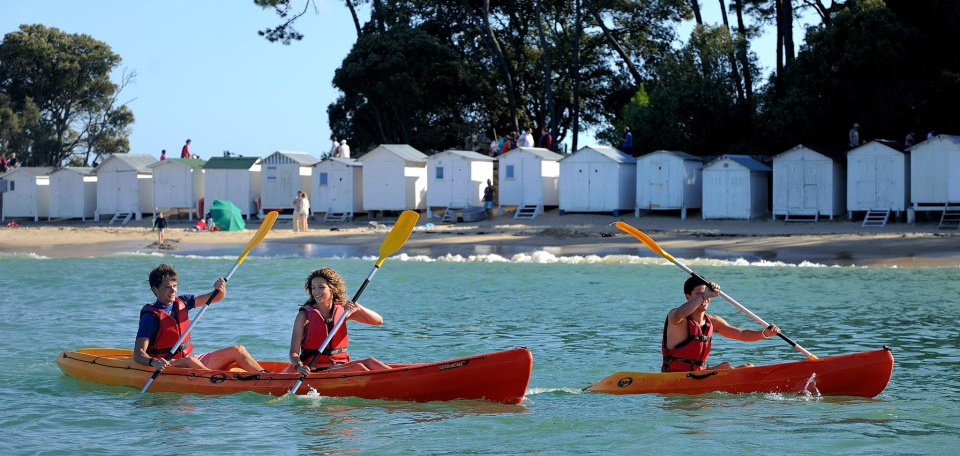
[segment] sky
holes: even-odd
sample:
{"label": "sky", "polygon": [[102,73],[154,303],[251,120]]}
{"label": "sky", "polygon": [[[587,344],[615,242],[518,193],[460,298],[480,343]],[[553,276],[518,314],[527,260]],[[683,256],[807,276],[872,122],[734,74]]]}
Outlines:
{"label": "sky", "polygon": [[[318,157],[330,150],[330,131],[325,110],[339,95],[332,83],[333,75],[357,38],[349,11],[340,0],[320,0],[298,22],[296,27],[306,38],[287,46],[266,41],[256,31],[280,24],[280,18],[271,10],[262,10],[250,0],[155,1],[151,2],[119,0],[0,1],[0,34],[15,32],[21,24],[38,23],[70,33],[84,33],[108,44],[123,60],[112,78],[118,83],[124,70],[137,72],[135,80],[120,95],[137,117],[130,135],[131,153],[159,156],[164,148],[169,157],[177,157],[186,139],[192,139],[190,150],[204,159],[222,155],[224,151],[243,155],[264,156],[278,150],[306,152]],[[769,29],[752,44],[767,72],[775,63],[775,34]],[[705,23],[720,24],[719,4],[701,1]],[[597,143],[589,130],[579,137],[581,146]],[[685,40],[693,24],[684,24],[678,33]],[[799,48],[804,31],[797,26],[795,40]],[[305,2],[294,0],[295,7],[302,8]],[[368,11],[361,9],[361,16],[369,17]]]}

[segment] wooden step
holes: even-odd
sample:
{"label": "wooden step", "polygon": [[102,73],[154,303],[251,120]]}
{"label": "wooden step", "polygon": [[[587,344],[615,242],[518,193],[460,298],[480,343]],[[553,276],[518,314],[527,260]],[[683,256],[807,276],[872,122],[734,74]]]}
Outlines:
{"label": "wooden step", "polygon": [[539,205],[520,205],[517,209],[514,215],[514,219],[534,219],[542,212]]}
{"label": "wooden step", "polygon": [[819,222],[819,213],[809,214],[797,214],[788,212],[785,216],[784,221],[787,222]]}
{"label": "wooden step", "polygon": [[887,210],[868,210],[861,227],[884,227],[889,220],[890,210],[886,209]]}
{"label": "wooden step", "polygon": [[323,221],[325,223],[341,223],[349,221],[353,219],[353,212],[327,212],[324,214]]}
{"label": "wooden step", "polygon": [[960,229],[960,203],[949,203],[944,206],[944,210],[942,214],[938,229],[951,229],[955,230]]}

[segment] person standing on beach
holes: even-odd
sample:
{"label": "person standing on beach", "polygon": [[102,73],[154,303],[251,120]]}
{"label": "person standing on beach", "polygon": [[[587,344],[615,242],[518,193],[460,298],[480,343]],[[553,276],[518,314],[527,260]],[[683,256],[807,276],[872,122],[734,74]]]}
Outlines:
{"label": "person standing on beach", "polygon": [[156,227],[158,234],[158,245],[162,245],[164,241],[164,231],[167,226],[167,223],[165,218],[163,212],[158,212],[158,215],[156,219]]}
{"label": "person standing on beach", "polygon": [[190,158],[191,155],[189,149],[189,145],[190,145],[192,141],[191,139],[187,139],[182,149],[180,158]]}
{"label": "person standing on beach", "polygon": [[544,127],[539,141],[538,146],[539,147],[549,150],[551,150],[552,146],[552,141],[553,141],[552,137],[546,127]]}
{"label": "person standing on beach", "polygon": [[308,231],[308,220],[310,213],[310,203],[308,198],[306,194],[300,191],[300,197],[301,201],[300,208],[300,215],[301,219],[300,226],[302,231],[304,232]]}
{"label": "person standing on beach", "polygon": [[301,219],[302,195],[302,191],[298,191],[295,199],[293,202],[293,231],[297,232],[301,231],[300,227]]}
{"label": "person standing on beach", "polygon": [[332,143],[331,144],[331,148],[328,154],[328,157],[331,158],[336,157],[340,144],[336,136],[332,134],[331,139]]}
{"label": "person standing on beach", "polygon": [[[736,340],[749,342],[761,340],[779,333],[778,327],[773,325],[762,330],[747,330],[735,327],[727,323],[722,317],[706,314],[711,299],[719,295],[720,287],[715,283],[707,283],[697,276],[691,276],[684,284],[684,294],[687,301],[669,312],[664,323],[662,346],[663,363],[661,368],[662,372],[679,372],[724,369],[733,369],[730,364],[726,362],[707,368],[707,359],[710,353],[712,337],[714,333]],[[753,367],[747,363],[737,367]]]}
{"label": "person standing on beach", "polygon": [[218,292],[210,302],[214,303],[223,299],[226,292],[226,279],[218,278],[214,284],[214,291],[198,296],[187,294],[178,295],[178,274],[172,265],[161,264],[149,273],[148,283],[156,297],[156,301],[143,306],[140,312],[139,326],[133,352],[135,362],[162,370],[169,366],[208,370],[225,370],[235,363],[240,368],[248,372],[266,372],[241,344],[194,356],[190,333],[186,336],[178,349],[169,359],[165,359],[173,346],[190,324],[188,311],[194,308],[203,306],[214,293]]}
{"label": "person standing on beach", "polygon": [[485,187],[483,197],[484,209],[488,217],[492,219],[493,217],[492,206],[493,208],[494,197],[495,191],[492,184],[491,180],[487,178],[487,186]]}

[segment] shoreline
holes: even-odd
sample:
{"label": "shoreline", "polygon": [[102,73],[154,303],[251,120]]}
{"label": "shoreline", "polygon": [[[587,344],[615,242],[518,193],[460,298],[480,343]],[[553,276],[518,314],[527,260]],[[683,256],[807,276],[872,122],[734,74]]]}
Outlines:
{"label": "shoreline", "polygon": [[[447,255],[498,255],[509,259],[514,255],[545,251],[556,256],[617,255],[659,258],[637,240],[613,227],[614,222],[621,220],[646,232],[666,251],[677,258],[764,261],[798,264],[805,262],[839,266],[960,267],[960,233],[937,230],[935,224],[892,224],[880,229],[863,229],[858,222],[841,221],[788,224],[782,221],[680,220],[676,217],[653,215],[615,217],[595,214],[568,214],[560,217],[554,210],[536,219],[520,221],[504,216],[478,222],[440,225],[433,219],[421,219],[400,253],[436,258]],[[238,232],[192,232],[187,220],[168,220],[165,245],[158,249],[156,232],[150,229],[150,221],[146,219],[121,226],[79,221],[30,223],[20,228],[0,228],[0,253],[38,254],[47,257],[95,257],[118,253],[147,252],[202,256],[231,255],[245,245],[259,221],[248,222],[247,230]],[[269,256],[341,257],[375,256],[394,218],[362,219],[332,226],[314,222],[307,233],[294,233],[291,220],[280,220],[255,252]]]}

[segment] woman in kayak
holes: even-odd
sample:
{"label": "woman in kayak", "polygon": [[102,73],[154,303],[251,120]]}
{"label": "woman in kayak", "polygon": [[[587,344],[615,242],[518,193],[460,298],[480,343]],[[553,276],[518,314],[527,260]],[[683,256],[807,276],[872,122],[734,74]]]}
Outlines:
{"label": "woman in kayak", "polygon": [[[748,330],[729,325],[722,317],[706,314],[711,298],[719,296],[719,286],[714,283],[708,284],[698,277],[692,276],[684,283],[684,292],[687,302],[669,312],[664,323],[662,346],[663,361],[662,372],[674,372],[695,371],[711,369],[729,369],[734,368],[726,362],[708,368],[706,362],[710,352],[712,336],[715,332],[725,337],[742,341],[758,341],[777,334],[779,330],[776,325],[760,330]],[[749,363],[737,367],[753,367]]]}
{"label": "woman in kayak", "polygon": [[[370,325],[380,325],[384,322],[380,314],[347,299],[344,280],[333,268],[322,268],[314,271],[307,277],[304,287],[310,298],[300,307],[294,322],[290,346],[291,371],[295,370],[302,375],[307,375],[310,364],[315,371],[341,367],[351,362],[347,349],[349,343],[346,321],[335,331],[334,335],[321,353],[319,349],[336,323],[346,314],[345,320],[351,320]],[[349,365],[357,370],[376,370],[390,367],[372,358]]]}

